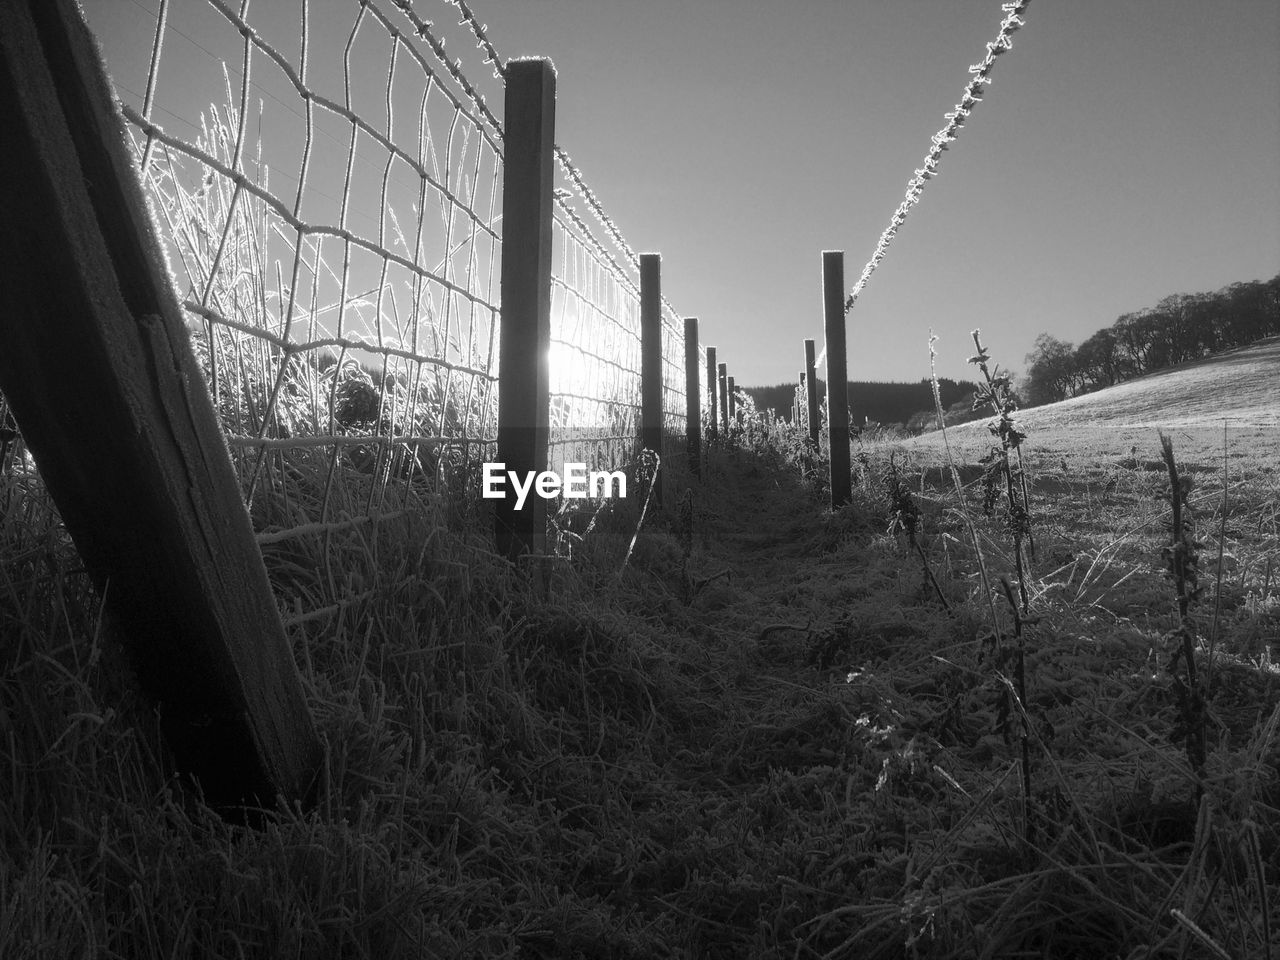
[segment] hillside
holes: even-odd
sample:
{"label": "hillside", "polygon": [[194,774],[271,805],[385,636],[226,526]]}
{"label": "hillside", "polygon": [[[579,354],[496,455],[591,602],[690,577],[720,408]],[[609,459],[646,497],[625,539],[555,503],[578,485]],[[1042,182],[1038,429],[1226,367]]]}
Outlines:
{"label": "hillside", "polygon": [[[1028,437],[1028,448],[1111,456],[1134,456],[1134,447],[1145,456],[1155,456],[1158,429],[1173,433],[1180,450],[1193,457],[1221,459],[1225,435],[1228,448],[1249,447],[1252,456],[1280,457],[1280,336],[1159,371],[1093,393],[1018,412],[1016,420]],[[974,457],[991,442],[986,419],[947,429],[947,440],[960,455]],[[943,451],[942,434],[935,431],[903,443],[907,448],[940,456]]]}
{"label": "hillside", "polygon": [[1030,426],[1043,429],[1081,425],[1190,427],[1219,426],[1224,419],[1245,424],[1280,423],[1280,337],[1272,337],[1250,345],[1161,370],[1103,390],[1025,411],[1021,418]]}

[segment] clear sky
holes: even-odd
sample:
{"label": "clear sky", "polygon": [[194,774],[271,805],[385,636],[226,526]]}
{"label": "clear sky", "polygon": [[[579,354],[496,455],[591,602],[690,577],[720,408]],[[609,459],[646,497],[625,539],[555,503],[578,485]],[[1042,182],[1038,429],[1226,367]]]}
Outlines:
{"label": "clear sky", "polygon": [[[980,327],[994,360],[1019,372],[1036,336],[1044,331],[1073,343],[1170,293],[1207,290],[1280,273],[1280,5],[1273,0],[1032,0],[1010,50],[997,60],[991,83],[848,317],[850,379],[916,380],[928,375],[928,329],[938,333],[939,373],[957,378],[971,375],[969,330]],[[663,292],[680,315],[700,317],[702,343],[715,345],[741,385],[792,380],[803,362],[802,338],[822,339],[820,264],[823,249],[845,250],[846,287],[852,287],[930,146],[1005,15],[995,0],[468,0],[502,56],[547,55],[558,68],[557,142],[569,152],[635,251],[663,254]],[[122,84],[140,92],[145,81],[116,50],[148,47],[155,0],[83,0]],[[501,94],[465,36],[454,32],[448,46],[501,112]],[[459,17],[444,0],[414,0],[414,10],[447,32]]]}

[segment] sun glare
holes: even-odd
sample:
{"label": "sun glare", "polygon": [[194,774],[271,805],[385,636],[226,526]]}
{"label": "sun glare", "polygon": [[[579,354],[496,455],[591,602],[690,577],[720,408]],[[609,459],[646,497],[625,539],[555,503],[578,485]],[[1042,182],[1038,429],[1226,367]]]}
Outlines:
{"label": "sun glare", "polygon": [[582,353],[563,341],[553,340],[549,352],[549,384],[557,419],[563,426],[584,427],[595,425],[590,421],[596,404],[586,399],[594,395],[590,365]]}

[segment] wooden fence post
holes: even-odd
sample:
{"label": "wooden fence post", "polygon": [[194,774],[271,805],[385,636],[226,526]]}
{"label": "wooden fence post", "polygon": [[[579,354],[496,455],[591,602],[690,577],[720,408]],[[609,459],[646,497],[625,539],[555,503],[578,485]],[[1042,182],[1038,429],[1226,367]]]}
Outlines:
{"label": "wooden fence post", "polygon": [[277,797],[307,801],[323,754],[221,429],[174,293],[94,41],[73,0],[30,0],[0,4],[0,207],[0,382],[46,486],[126,648],[142,690],[158,707],[160,725],[180,771],[198,782],[208,802],[232,819],[274,806]]}
{"label": "wooden fence post", "polygon": [[727,386],[729,417],[736,422],[737,403],[735,389],[735,378],[732,376],[727,376]]}
{"label": "wooden fence post", "polygon": [[[509,60],[506,71],[502,230],[498,456],[506,471],[515,471],[519,477],[546,471],[549,435],[550,282],[552,269],[552,220],[556,75],[551,60],[529,58]],[[504,498],[496,503],[495,539],[498,552],[513,560],[524,551],[541,554],[545,547],[546,505],[542,496],[530,495],[518,511],[516,492],[507,483]]]}
{"label": "wooden fence post", "polygon": [[819,445],[820,433],[820,417],[817,381],[815,373],[815,340],[805,338],[804,343],[806,365],[805,369],[806,375],[805,379],[809,438],[815,450]]}
{"label": "wooden fence post", "polygon": [[701,449],[701,401],[700,362],[698,336],[698,318],[689,317],[684,322],[686,393],[686,431],[688,463],[691,476],[700,477]]}
{"label": "wooden fence post", "polygon": [[715,346],[708,346],[707,351],[708,417],[708,430],[709,438],[715,440],[718,435],[718,413],[719,405],[717,401],[717,363],[716,356],[717,350]]}
{"label": "wooden fence post", "polygon": [[852,497],[851,486],[850,435],[848,404],[843,255],[843,251],[824,251],[822,255],[823,293],[826,345],[831,503],[833,510],[849,503]]}
{"label": "wooden fence post", "polygon": [[[641,444],[663,458],[663,394],[661,296],[661,255],[656,253],[640,254],[641,322]],[[661,507],[666,466],[664,462],[653,482],[652,500],[655,507]]]}
{"label": "wooden fence post", "polygon": [[729,430],[729,419],[727,385],[727,363],[718,363],[718,372],[719,405],[722,430],[727,438]]}

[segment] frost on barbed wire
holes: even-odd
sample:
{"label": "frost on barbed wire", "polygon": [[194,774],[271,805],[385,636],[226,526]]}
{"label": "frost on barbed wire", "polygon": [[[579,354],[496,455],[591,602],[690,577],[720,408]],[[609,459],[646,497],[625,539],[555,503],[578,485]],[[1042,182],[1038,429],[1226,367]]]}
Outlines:
{"label": "frost on barbed wire", "polygon": [[[639,257],[623,236],[613,219],[609,216],[595,193],[587,183],[581,171],[563,147],[556,143],[554,152],[561,169],[597,221],[606,231],[633,271],[639,271]],[[487,34],[487,25],[480,23],[465,0],[444,0],[458,9],[462,17],[459,25],[466,25],[472,32],[477,48],[485,52],[485,62],[494,66],[495,78],[505,78],[504,62]],[[567,194],[557,190],[556,203],[567,216],[578,219],[569,207]],[[662,304],[673,317],[679,316],[667,298],[662,296]],[[411,0],[395,0],[402,8],[407,10]],[[671,330],[675,331],[675,325],[668,323]]]}
{"label": "frost on barbed wire", "polygon": [[[502,127],[489,109],[485,98],[470,82],[463,71],[461,59],[450,60],[445,52],[445,39],[437,38],[432,32],[433,23],[420,17],[413,11],[412,0],[391,0],[392,4],[403,13],[413,26],[417,37],[427,43],[439,62],[447,69],[454,80],[474,103],[477,109],[501,140],[503,134]],[[501,62],[495,64],[495,76],[502,77]],[[473,33],[478,26],[471,17]],[[489,46],[490,55],[496,57],[496,52]],[[469,17],[470,13],[468,9],[464,15]]]}
{"label": "frost on barbed wire", "polygon": [[446,0],[457,7],[463,18],[460,24],[466,24],[471,30],[477,42],[477,47],[484,50],[486,54],[485,62],[493,65],[496,78],[501,78],[505,76],[505,68],[496,50],[487,37],[487,25],[478,22],[465,0]]}
{"label": "frost on barbed wire", "polygon": [[845,313],[851,309],[870,276],[883,258],[898,229],[904,223],[909,209],[919,202],[925,182],[937,175],[937,168],[941,155],[956,138],[959,130],[977,103],[981,102],[985,86],[991,83],[990,73],[996,57],[1012,48],[1011,35],[1025,24],[1020,15],[1025,12],[1030,0],[1001,4],[1005,15],[995,39],[986,44],[987,53],[982,61],[969,67],[970,78],[960,101],[952,112],[945,114],[947,124],[931,137],[932,145],[921,168],[915,170],[904,198],[894,213],[888,226],[880,237],[872,257],[867,263],[845,304]]}
{"label": "frost on barbed wire", "polygon": [[[557,160],[568,179],[629,262],[633,269],[638,270],[639,258],[626,241],[612,219],[607,215],[595,194],[587,184],[581,172],[563,148],[557,144],[554,149]],[[476,46],[485,52],[485,62],[493,65],[496,78],[504,79],[506,71],[504,62],[487,35],[487,26],[479,22],[465,0],[445,0],[457,8],[463,17],[459,23],[470,29],[476,41]],[[411,0],[394,0],[408,13]],[[564,198],[558,193],[557,202],[565,208]],[[430,28],[429,22],[418,21]]]}

